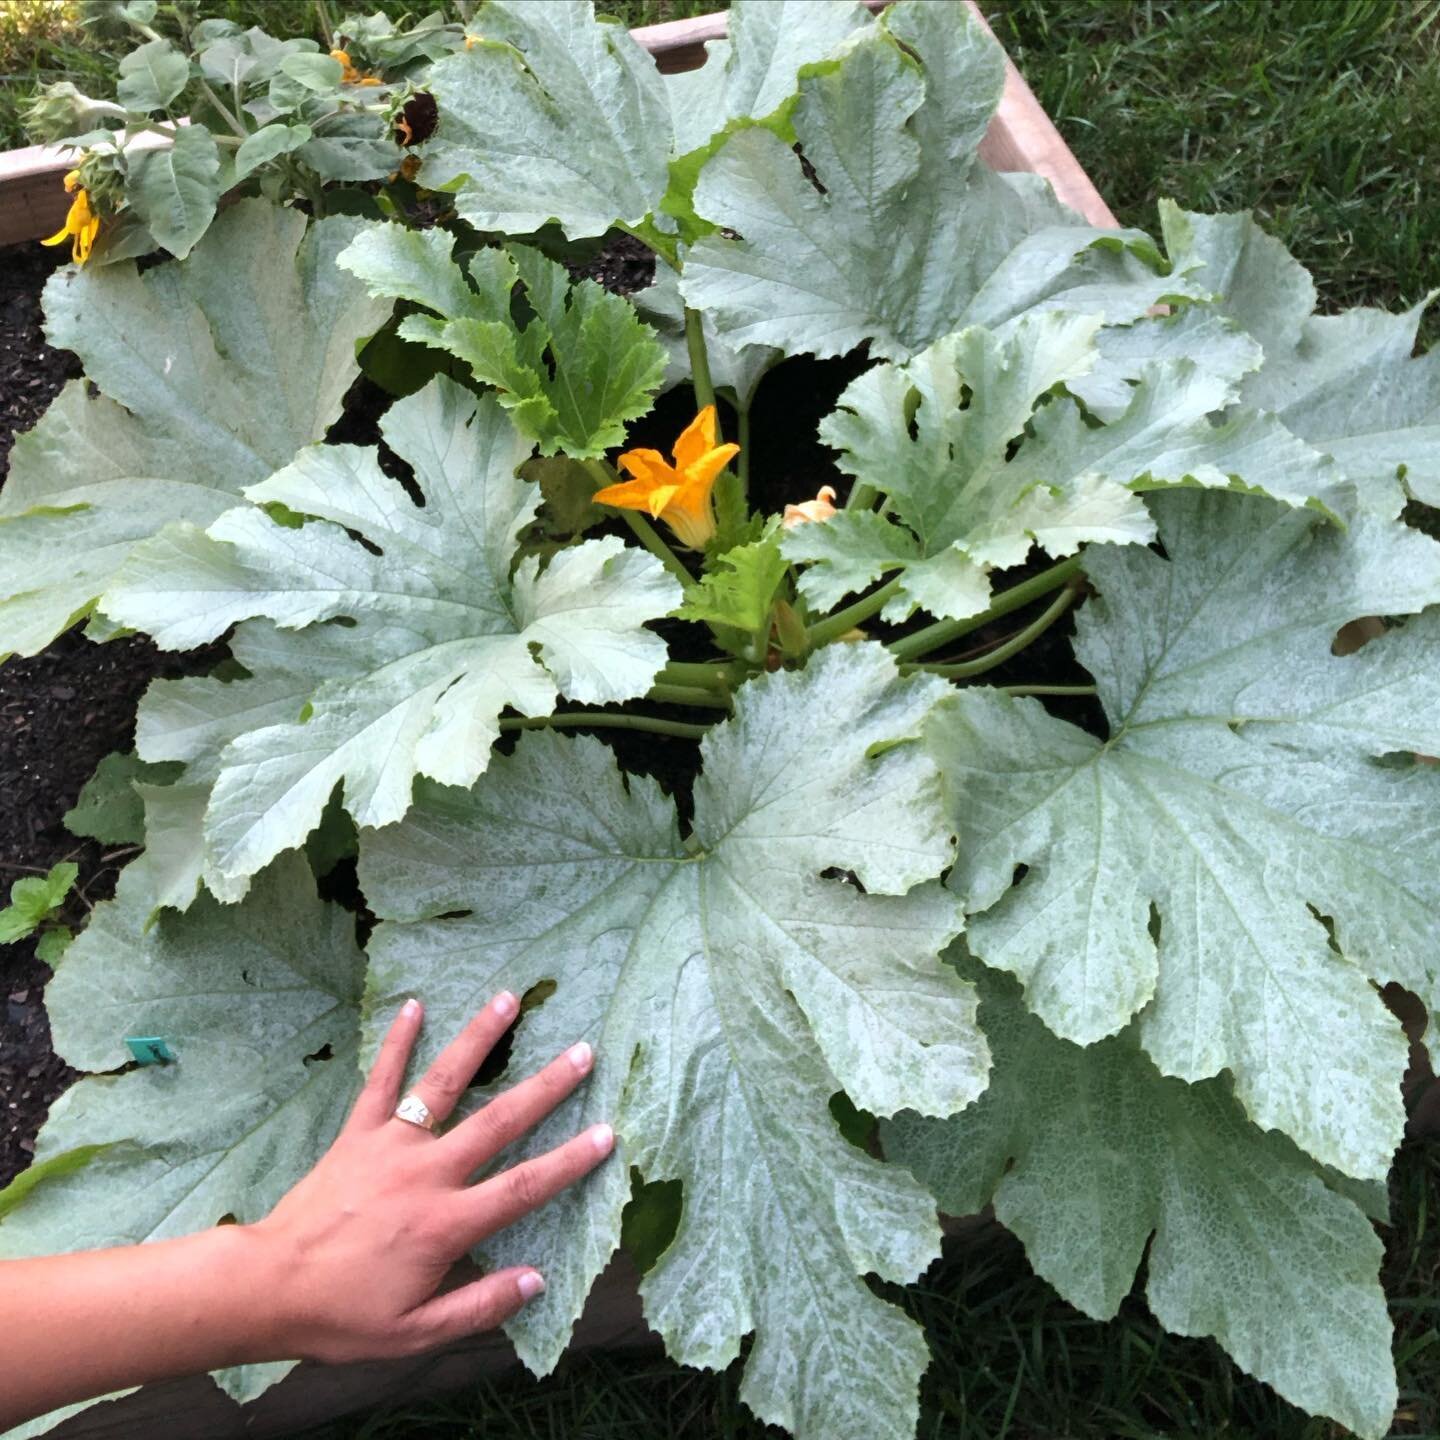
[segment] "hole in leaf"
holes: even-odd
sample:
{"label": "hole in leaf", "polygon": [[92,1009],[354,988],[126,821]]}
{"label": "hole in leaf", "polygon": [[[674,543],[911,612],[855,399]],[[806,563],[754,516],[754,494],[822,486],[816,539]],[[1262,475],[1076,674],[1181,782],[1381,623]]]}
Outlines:
{"label": "hole in leaf", "polygon": [[334,1058],[334,1053],[331,1044],[327,1042],[316,1051],[304,1057],[303,1063],[308,1066],[314,1063],[320,1063]]}
{"label": "hole in leaf", "polygon": [[683,1185],[679,1179],[645,1182],[637,1170],[631,1169],[632,1194],[622,1213],[621,1243],[642,1274],[650,1270],[674,1239],[683,1211]]}
{"label": "hole in leaf", "polygon": [[874,1115],[857,1107],[844,1091],[837,1091],[829,1100],[829,1110],[842,1136],[854,1147],[872,1155],[878,1155],[878,1123]]}
{"label": "hole in leaf", "polygon": [[520,998],[520,1010],[517,1019],[501,1038],[477,1070],[466,1088],[474,1088],[492,1084],[504,1076],[511,1060],[515,1036],[528,1015],[537,1009],[556,992],[557,983],[548,977],[530,987]]}
{"label": "hole in leaf", "polygon": [[1157,906],[1152,902],[1149,908],[1149,914],[1147,922],[1147,929],[1153,944],[1158,948],[1161,939],[1162,923],[1160,913]]}

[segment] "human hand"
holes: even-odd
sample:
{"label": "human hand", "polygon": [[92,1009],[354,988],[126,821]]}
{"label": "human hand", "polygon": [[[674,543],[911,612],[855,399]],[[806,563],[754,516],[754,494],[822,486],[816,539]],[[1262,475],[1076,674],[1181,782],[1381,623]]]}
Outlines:
{"label": "human hand", "polygon": [[[443,1294],[436,1293],[448,1270],[468,1249],[541,1205],[596,1167],[614,1148],[610,1126],[596,1125],[557,1148],[471,1186],[468,1179],[553,1110],[589,1074],[593,1059],[589,1045],[579,1044],[440,1136],[393,1116],[404,1075],[422,1020],[421,1005],[411,999],[393,1022],[365,1085],[343,1130],[317,1166],[282,1199],[268,1218],[248,1228],[273,1262],[279,1290],[275,1354],[334,1362],[412,1354],[501,1324],[544,1288],[543,1277],[527,1266],[498,1271]],[[439,1123],[447,1119],[477,1069],[518,1013],[518,1001],[506,991],[490,1002],[445,1049],[413,1089]]]}

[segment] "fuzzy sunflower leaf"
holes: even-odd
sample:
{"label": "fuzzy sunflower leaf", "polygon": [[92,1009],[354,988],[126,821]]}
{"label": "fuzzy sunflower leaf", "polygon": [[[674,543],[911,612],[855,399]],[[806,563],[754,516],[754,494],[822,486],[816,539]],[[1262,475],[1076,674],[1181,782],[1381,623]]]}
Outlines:
{"label": "fuzzy sunflower leaf", "polygon": [[974,1029],[972,990],[936,956],[958,925],[953,899],[933,881],[952,853],[933,768],[913,738],[943,687],[925,678],[904,679],[879,645],[827,648],[801,673],[776,672],[743,688],[734,715],[704,739],[691,836],[681,840],[673,805],[650,779],[622,776],[599,741],[530,733],[467,794],[428,785],[407,821],[362,837],[361,884],[385,922],[372,940],[373,990],[383,1015],[398,990],[423,994],[436,1035],[501,986],[520,994],[547,980],[555,991],[520,1024],[510,1069],[522,1074],[580,1036],[595,1044],[594,1077],[522,1144],[532,1154],[594,1119],[615,1122],[622,1153],[594,1178],[486,1245],[484,1258],[500,1265],[522,1252],[546,1273],[547,1293],[510,1327],[522,1357],[540,1373],[556,1363],[591,1285],[618,1243],[631,1166],[649,1180],[679,1179],[685,1190],[680,1231],[643,1283],[647,1316],[680,1362],[723,1368],[754,1332],[741,1395],[756,1413],[808,1440],[911,1440],[926,1350],[917,1328],[867,1289],[863,1274],[909,1279],[938,1251],[933,1208],[902,1170],[883,1167],[841,1137],[827,1106],[840,1087],[879,1114],[906,1104],[948,1114],[983,1090],[989,1058]]}
{"label": "fuzzy sunflower leaf", "polygon": [[[221,753],[206,816],[207,865],[231,881],[253,874],[279,852],[300,843],[319,820],[334,787],[343,782],[345,807],[360,826],[385,825],[406,813],[416,775],[467,786],[485,769],[506,705],[528,715],[548,715],[561,695],[591,705],[642,696],[666,659],[665,644],[644,625],[675,608],[681,591],[655,558],[614,538],[589,541],[556,554],[543,571],[533,556],[511,569],[518,535],[535,516],[540,492],[516,473],[532,448],[498,404],[442,377],[390,409],[380,427],[389,446],[413,467],[423,506],[379,468],[375,451],[349,446],[316,446],[248,493],[257,505],[227,512],[206,531],[174,526],[135,554],[107,599],[107,613],[122,623],[149,631],[163,647],[184,648],[215,638],[238,621],[267,617],[284,630],[297,630],[287,668],[301,672],[312,644],[317,666],[339,647],[344,669],[317,676],[301,714],[237,734]],[[276,522],[259,506],[276,502],[312,520],[297,529]],[[322,621],[348,621],[343,637]],[[235,686],[234,703],[245,704],[246,686]]]}
{"label": "fuzzy sunflower leaf", "polygon": [[360,228],[354,220],[334,217],[307,227],[303,215],[256,200],[238,203],[219,218],[187,261],[137,273],[133,267],[67,268],[50,279],[45,294],[48,340],[81,356],[89,378],[69,382],[35,429],[17,439],[0,502],[0,653],[34,654],[87,612],[133,548],[172,520],[204,527],[237,502],[245,486],[263,479],[325,434],[356,374],[355,341],[379,327],[386,309],[333,263]]}
{"label": "fuzzy sunflower leaf", "polygon": [[1027,1003],[1057,1035],[1086,1046],[1121,1031],[1138,1013],[1138,1038],[1163,1073],[1197,1083],[1228,1069],[1241,1105],[1261,1128],[1281,1130],[1322,1162],[1357,1178],[1383,1178],[1405,1125],[1399,1086],[1408,1044],[1375,987],[1391,980],[1436,1003],[1440,889],[1431,860],[1440,777],[1411,755],[1440,752],[1440,611],[1428,610],[1348,656],[1332,653],[1336,630],[1357,615],[1412,615],[1440,599],[1440,545],[1395,523],[1361,515],[1345,532],[1312,514],[1250,497],[1179,492],[1154,501],[1166,558],[1140,547],[1090,549],[1085,568],[1100,594],[1078,616],[1076,655],[1095,677],[1111,733],[1106,742],[1048,715],[1037,703],[978,688],[961,692],[933,725],[930,740],[946,778],[961,846],[951,883],[965,898],[973,953],[1024,982]]}
{"label": "fuzzy sunflower leaf", "polygon": [[1013,982],[968,963],[961,967],[980,984],[980,1020],[994,1052],[994,1078],[977,1104],[946,1120],[907,1115],[881,1125],[887,1157],[912,1169],[949,1213],[965,1216],[993,1203],[997,1218],[1021,1238],[1034,1268],[1069,1301],[1094,1319],[1113,1318],[1147,1255],[1145,1292],[1157,1320],[1173,1334],[1212,1336],[1243,1368],[1310,1413],[1330,1416],[1369,1440],[1388,1434],[1397,1401],[1389,1316],[1378,1276],[1383,1245],[1360,1207],[1325,1184],[1314,1167],[1291,1143],[1248,1122],[1222,1079],[1189,1085],[1160,1074],[1130,1032],[1083,1048],[1058,1038],[1026,1009]]}

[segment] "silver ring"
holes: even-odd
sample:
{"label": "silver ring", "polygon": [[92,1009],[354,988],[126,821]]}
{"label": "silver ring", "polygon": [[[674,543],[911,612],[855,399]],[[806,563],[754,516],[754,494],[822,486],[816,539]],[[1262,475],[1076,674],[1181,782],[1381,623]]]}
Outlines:
{"label": "silver ring", "polygon": [[438,1123],[428,1107],[418,1095],[410,1094],[402,1099],[393,1113],[393,1117],[432,1133]]}

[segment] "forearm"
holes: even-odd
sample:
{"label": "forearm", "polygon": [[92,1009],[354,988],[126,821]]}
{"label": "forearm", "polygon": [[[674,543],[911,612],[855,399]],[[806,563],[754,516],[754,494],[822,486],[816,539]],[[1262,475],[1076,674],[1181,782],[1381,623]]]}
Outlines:
{"label": "forearm", "polygon": [[262,1236],[245,1226],[221,1226],[194,1236],[138,1246],[0,1263],[0,1431],[61,1405],[151,1381],[238,1364],[283,1358],[289,1341],[279,1303],[280,1280]]}

